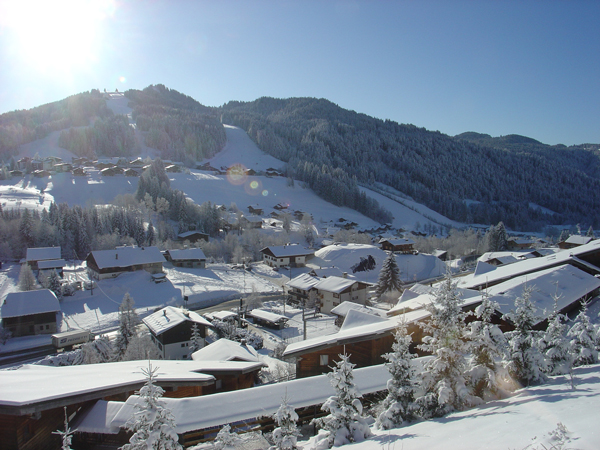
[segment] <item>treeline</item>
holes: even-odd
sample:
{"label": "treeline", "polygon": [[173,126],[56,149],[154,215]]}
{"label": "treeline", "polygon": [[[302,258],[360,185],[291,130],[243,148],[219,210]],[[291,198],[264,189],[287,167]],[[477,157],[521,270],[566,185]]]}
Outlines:
{"label": "treeline", "polygon": [[546,224],[581,223],[587,226],[600,222],[600,213],[598,209],[600,181],[568,162],[568,155],[557,153],[550,159],[540,152],[525,152],[501,150],[416,127],[377,119],[343,109],[324,99],[302,98],[282,99],[262,98],[251,103],[231,102],[222,107],[222,121],[244,128],[262,150],[288,163],[293,172],[304,178],[311,164],[330,174],[338,169],[350,180],[369,185],[379,182],[390,186],[452,219],[463,222],[488,224],[503,221],[510,229],[542,229]]}
{"label": "treeline", "polygon": [[135,143],[135,136],[133,128],[129,124],[128,117],[120,115],[113,115],[112,112],[109,116],[95,120],[93,127],[71,128],[64,130],[60,133],[58,144],[62,147],[74,153],[79,156],[84,156],[90,158],[95,158],[101,156],[130,156],[134,154]]}
{"label": "treeline", "polygon": [[62,100],[26,110],[22,110],[5,113],[0,115],[0,159],[7,159],[14,154],[18,146],[43,138],[52,132],[75,126],[87,126],[92,118],[97,117],[103,118],[112,114],[98,89],[71,96]]}
{"label": "treeline", "polygon": [[146,145],[161,151],[162,158],[180,161],[189,166],[194,166],[196,161],[211,157],[224,147],[226,140],[225,130],[214,112],[191,98],[176,91],[167,88],[163,85],[157,85],[148,87],[141,91],[137,90],[129,90],[125,94],[131,101],[130,105],[133,109],[133,117],[139,130],[143,132]]}

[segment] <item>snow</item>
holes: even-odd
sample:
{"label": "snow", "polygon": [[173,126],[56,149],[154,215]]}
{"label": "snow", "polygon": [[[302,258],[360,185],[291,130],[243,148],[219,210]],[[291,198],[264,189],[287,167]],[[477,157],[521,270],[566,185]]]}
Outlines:
{"label": "snow", "polygon": [[248,345],[222,338],[211,344],[193,353],[191,358],[195,361],[241,361],[254,362],[259,360],[258,354],[254,348]]}
{"label": "snow", "polygon": [[387,320],[379,316],[375,315],[352,309],[350,309],[346,315],[343,323],[339,331],[344,331],[349,329],[363,326],[373,324],[380,323]]}
{"label": "snow", "polygon": [[99,400],[90,409],[77,416],[72,425],[79,432],[90,433],[113,434],[117,434],[119,430],[110,427],[110,420],[116,415],[123,405],[122,402]]}
{"label": "snow", "polygon": [[184,322],[189,321],[206,326],[212,326],[210,322],[203,318],[198,314],[192,311],[186,311],[172,306],[168,306],[144,318],[143,323],[151,330],[154,335],[158,335]]}
{"label": "snow", "polygon": [[[373,430],[375,436],[367,441],[346,446],[347,450],[380,450],[384,448],[410,450],[426,449],[431,450],[461,449],[466,450],[495,449],[533,450],[554,449],[565,449],[596,450],[600,441],[597,412],[597,399],[600,394],[600,365],[575,368],[574,374],[577,381],[577,388],[573,391],[566,376],[551,377],[549,383],[520,390],[513,396],[507,399],[495,401],[461,412],[452,413],[442,418],[414,423],[404,427],[383,431]],[[565,446],[559,446],[555,431],[560,428],[559,423],[567,429]]]}
{"label": "snow", "polygon": [[312,255],[313,251],[296,244],[291,245],[277,246],[270,246],[260,251],[264,253],[267,250],[272,253],[274,257],[281,258],[293,256]]}
{"label": "snow", "polygon": [[339,305],[335,307],[330,312],[335,315],[345,317],[350,310],[354,310],[373,315],[381,317],[386,317],[386,311],[381,309],[371,307],[363,305],[349,301],[344,301]]}
{"label": "snow", "polygon": [[315,286],[321,279],[308,274],[302,274],[288,281],[285,285],[289,288],[298,289],[305,291],[309,290]]}
{"label": "snow", "polygon": [[286,322],[289,320],[286,316],[277,314],[267,311],[260,309],[253,309],[249,314],[253,317],[259,318],[269,322],[276,323],[280,321]]}
{"label": "snow", "polygon": [[339,293],[343,291],[358,282],[356,280],[339,277],[332,276],[321,280],[314,287],[319,290],[324,291],[335,293]]}
{"label": "snow", "polygon": [[29,262],[30,261],[56,260],[61,259],[61,247],[42,247],[40,248],[28,248],[26,254],[25,260]]}
{"label": "snow", "polygon": [[38,269],[43,270],[47,269],[62,268],[66,265],[66,261],[63,259],[55,259],[53,260],[49,260],[39,261],[37,265],[38,265]]}
{"label": "snow", "polygon": [[25,316],[35,314],[57,312],[61,310],[59,302],[55,294],[51,291],[47,289],[20,292],[14,292],[7,295],[1,309],[1,315],[2,319]]}
{"label": "snow", "polygon": [[[400,299],[396,306],[389,310],[387,314],[392,315],[400,313],[404,311],[412,311],[421,309],[434,302],[436,296],[435,289],[429,289],[427,292],[414,297],[412,293],[407,300],[403,300],[404,294]],[[462,307],[481,301],[481,295],[479,291],[457,288],[458,293],[462,298]]]}

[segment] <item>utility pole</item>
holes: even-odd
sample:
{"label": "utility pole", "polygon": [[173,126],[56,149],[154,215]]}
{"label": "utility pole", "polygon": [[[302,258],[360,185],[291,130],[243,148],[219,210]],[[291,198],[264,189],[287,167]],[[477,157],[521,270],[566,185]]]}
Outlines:
{"label": "utility pole", "polygon": [[306,340],[307,338],[307,327],[305,315],[305,306],[306,300],[307,299],[303,298],[302,305],[302,310],[303,330],[303,340]]}

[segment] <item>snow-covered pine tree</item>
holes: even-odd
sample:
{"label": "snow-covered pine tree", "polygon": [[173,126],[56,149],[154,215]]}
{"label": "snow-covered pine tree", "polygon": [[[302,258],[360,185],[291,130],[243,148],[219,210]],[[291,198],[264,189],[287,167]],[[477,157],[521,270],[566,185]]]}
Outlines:
{"label": "snow-covered pine tree", "polygon": [[123,361],[141,360],[145,359],[154,360],[162,359],[162,355],[155,343],[151,340],[150,335],[146,333],[147,334],[132,336],[122,357]]}
{"label": "snow-covered pine tree", "polygon": [[64,424],[64,430],[62,431],[58,430],[51,433],[56,434],[60,436],[61,440],[61,450],[71,450],[72,436],[76,430],[71,430],[68,423],[67,407],[64,407],[64,417],[65,415]]}
{"label": "snow-covered pine tree", "polygon": [[326,443],[328,447],[345,445],[354,442],[359,442],[371,436],[371,431],[365,419],[362,415],[362,404],[360,400],[361,395],[354,382],[353,372],[354,364],[350,363],[349,355],[339,355],[340,359],[337,363],[332,372],[327,374],[328,378],[336,393],[325,401],[321,409],[330,413],[328,415],[316,421],[317,425],[325,431],[318,436],[319,443]]}
{"label": "snow-covered pine tree", "polygon": [[148,361],[148,369],[141,369],[146,378],[146,383],[137,393],[141,402],[135,403],[135,410],[131,418],[127,421],[126,426],[128,430],[134,432],[127,444],[120,448],[123,450],[182,450],[182,446],[178,442],[178,436],[175,430],[176,424],[172,413],[160,399],[164,393],[163,389],[155,384],[157,367],[153,368]]}
{"label": "snow-covered pine tree", "polygon": [[36,282],[35,277],[31,268],[27,263],[21,265],[19,276],[18,283],[20,291],[28,291],[36,289]]}
{"label": "snow-covered pine tree", "polygon": [[139,319],[135,310],[135,304],[133,299],[129,293],[126,293],[119,308],[119,332],[118,332],[113,345],[115,353],[114,358],[117,361],[121,360],[132,338],[137,335],[136,327],[139,323]]}
{"label": "snow-covered pine tree", "polygon": [[414,375],[411,363],[414,355],[409,352],[409,348],[412,341],[411,335],[407,334],[406,324],[400,323],[395,333],[395,339],[392,345],[392,352],[382,355],[388,362],[385,364],[391,376],[387,383],[388,394],[382,403],[382,410],[377,419],[376,424],[378,428],[385,429],[400,427],[403,423],[411,421],[415,418],[415,406],[414,402],[415,390]]}
{"label": "snow-covered pine tree", "polygon": [[195,352],[199,350],[203,347],[203,340],[200,334],[199,327],[198,329],[198,324],[194,322],[192,329],[191,341],[190,345],[189,350],[190,357]]}
{"label": "snow-covered pine tree", "polygon": [[435,297],[433,302],[426,307],[431,314],[430,320],[422,325],[424,332],[430,335],[423,337],[423,343],[418,347],[434,356],[424,364],[419,381],[421,393],[415,400],[419,413],[423,418],[440,417],[450,412],[463,409],[481,402],[479,398],[471,394],[467,386],[465,375],[467,364],[465,356],[468,349],[465,339],[466,335],[465,314],[461,309],[462,299],[456,284],[448,273],[435,292]]}
{"label": "snow-covered pine tree", "polygon": [[62,288],[61,283],[61,279],[56,270],[51,270],[47,278],[47,286],[44,286],[53,292],[59,300],[62,300],[63,296]]}
{"label": "snow-covered pine tree", "polygon": [[375,289],[375,294],[380,297],[387,293],[399,292],[401,289],[400,274],[400,270],[397,264],[396,258],[394,252],[389,252],[382,265],[382,266]]}
{"label": "snow-covered pine tree", "polygon": [[598,351],[596,347],[598,340],[597,331],[591,323],[587,312],[588,302],[584,301],[572,327],[567,334],[570,339],[571,350],[574,360],[573,365],[576,366],[594,364],[598,362]]}
{"label": "snow-covered pine tree", "polygon": [[507,349],[507,343],[504,335],[497,325],[490,322],[494,312],[500,310],[497,302],[491,300],[487,292],[482,291],[482,302],[475,310],[475,314],[478,320],[471,322],[466,335],[468,340],[471,356],[468,361],[467,380],[475,395],[485,400],[492,398],[505,397],[508,386],[506,382],[508,374],[501,362],[506,355]]}
{"label": "snow-covered pine tree", "polygon": [[592,225],[591,224],[587,232],[586,236],[595,239],[595,237],[594,230]]}
{"label": "snow-covered pine tree", "polygon": [[234,450],[237,444],[241,443],[242,439],[240,437],[237,433],[231,431],[231,428],[229,424],[227,424],[221,428],[212,444],[216,450]]}
{"label": "snow-covered pine tree", "polygon": [[534,306],[531,300],[531,296],[534,288],[530,286],[525,286],[521,295],[515,301],[516,310],[504,316],[515,325],[515,330],[507,333],[509,351],[507,368],[514,381],[527,386],[533,383],[540,383],[545,381],[546,377],[543,372],[545,371],[545,360],[539,349],[540,332],[534,330],[533,327],[535,323]]}
{"label": "snow-covered pine tree", "polygon": [[286,395],[282,400],[281,404],[277,411],[273,416],[277,426],[272,433],[274,445],[270,447],[270,450],[294,450],[298,449],[297,440],[300,435],[297,425],[299,418],[293,407],[289,404],[289,400]]}
{"label": "snow-covered pine tree", "polygon": [[102,335],[92,341],[84,344],[81,346],[82,358],[82,364],[92,364],[109,362],[112,358],[113,350],[110,340],[106,336]]}
{"label": "snow-covered pine tree", "polygon": [[558,308],[559,294],[554,294],[554,310],[552,315],[549,319],[548,325],[541,342],[542,347],[546,362],[546,372],[550,375],[565,375],[570,373],[573,365],[573,357],[569,339],[566,335],[567,331],[566,316],[559,313]]}
{"label": "snow-covered pine tree", "polygon": [[497,251],[504,251],[508,249],[508,235],[504,224],[501,220],[497,225],[496,227],[497,239],[497,247],[498,245]]}

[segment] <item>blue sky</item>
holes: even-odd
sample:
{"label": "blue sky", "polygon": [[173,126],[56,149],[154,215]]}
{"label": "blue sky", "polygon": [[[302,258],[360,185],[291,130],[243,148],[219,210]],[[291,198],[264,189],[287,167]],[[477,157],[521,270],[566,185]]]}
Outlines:
{"label": "blue sky", "polygon": [[0,112],[33,107],[93,88],[126,90],[160,83],[189,95],[207,106],[219,106],[231,100],[251,101],[262,96],[285,98],[300,96],[327,98],[342,107],[383,119],[412,124],[452,135],[471,130],[496,136],[517,133],[551,144],[600,143],[600,2],[594,1],[256,1],[94,1],[56,0],[49,2],[0,0]]}

